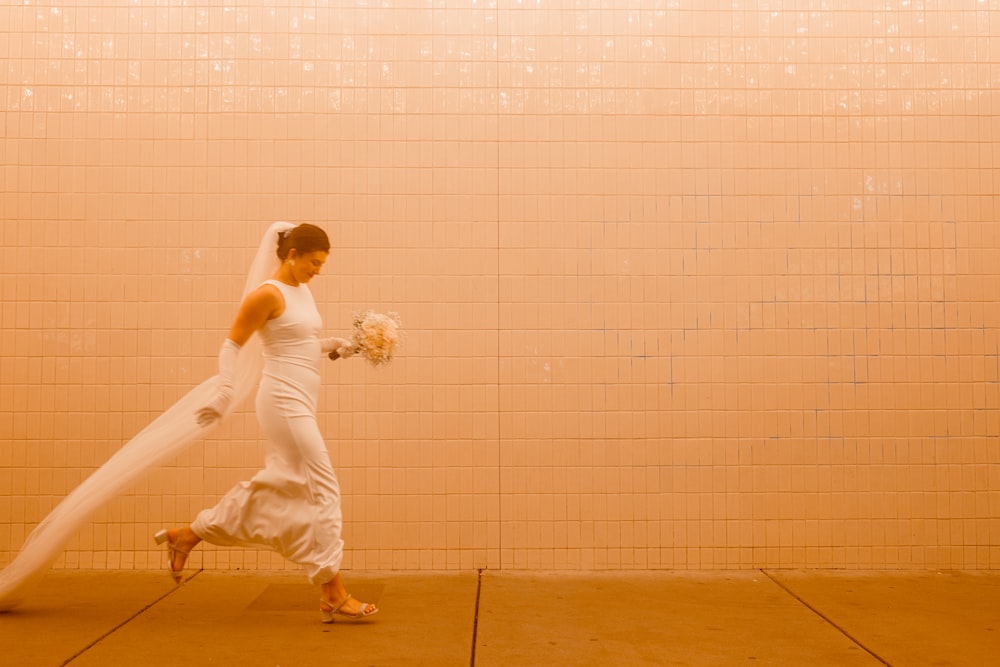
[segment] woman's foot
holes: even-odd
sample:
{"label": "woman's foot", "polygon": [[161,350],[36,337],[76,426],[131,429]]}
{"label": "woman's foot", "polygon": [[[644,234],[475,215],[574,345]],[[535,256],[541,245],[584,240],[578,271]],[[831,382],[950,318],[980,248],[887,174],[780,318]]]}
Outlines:
{"label": "woman's foot", "polygon": [[158,544],[166,543],[168,551],[168,567],[171,577],[179,584],[183,578],[182,574],[187,558],[191,551],[201,540],[189,527],[179,529],[161,530],[155,535],[155,539]]}
{"label": "woman's foot", "polygon": [[341,616],[349,620],[357,620],[375,615],[379,611],[376,605],[372,603],[361,602],[355,599],[349,594],[345,598],[340,600],[320,599],[321,620],[325,623],[329,623],[333,622],[335,616]]}
{"label": "woman's foot", "polygon": [[340,616],[349,620],[357,620],[372,616],[379,611],[375,604],[362,602],[355,599],[348,593],[338,572],[334,579],[322,585],[321,590],[320,608],[322,621],[326,623],[333,622],[335,616]]}

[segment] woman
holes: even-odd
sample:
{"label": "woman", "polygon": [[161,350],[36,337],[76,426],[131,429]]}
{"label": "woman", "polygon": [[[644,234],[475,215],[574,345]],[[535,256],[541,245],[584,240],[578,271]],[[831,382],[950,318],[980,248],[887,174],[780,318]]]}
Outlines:
{"label": "woman", "polygon": [[321,586],[320,608],[322,622],[332,622],[336,616],[354,620],[370,617],[379,611],[374,604],[359,602],[347,592],[339,571],[343,556],[342,523],[339,486],[315,418],[320,383],[319,363],[323,354],[346,358],[355,352],[348,341],[340,338],[317,338],[323,322],[307,285],[321,271],[331,247],[326,233],[314,225],[304,224],[278,233],[276,253],[281,263],[274,275],[245,297],[219,356],[220,389],[215,397],[196,414],[200,424],[207,427],[226,413],[232,398],[236,361],[242,346],[258,331],[263,341],[264,370],[256,401],[256,414],[269,443],[265,467],[248,482],[237,483],[213,508],[202,511],[190,526],[157,532],[156,543],[167,543],[170,573],[178,583],[189,552],[203,540],[219,546],[267,547],[304,566],[310,581]]}

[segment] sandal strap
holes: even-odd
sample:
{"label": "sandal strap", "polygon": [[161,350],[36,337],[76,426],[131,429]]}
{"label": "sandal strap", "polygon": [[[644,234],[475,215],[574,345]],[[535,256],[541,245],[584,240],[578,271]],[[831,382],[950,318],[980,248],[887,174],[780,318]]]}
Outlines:
{"label": "sandal strap", "polygon": [[179,553],[185,555],[190,555],[190,550],[186,550],[181,548],[173,543],[167,541],[167,547],[169,551]]}
{"label": "sandal strap", "polygon": [[[322,604],[330,607],[330,613],[341,613],[340,610],[354,597],[349,593],[340,603],[335,605],[329,600],[324,598],[320,598],[321,605]],[[349,615],[347,614],[342,614],[343,615]]]}

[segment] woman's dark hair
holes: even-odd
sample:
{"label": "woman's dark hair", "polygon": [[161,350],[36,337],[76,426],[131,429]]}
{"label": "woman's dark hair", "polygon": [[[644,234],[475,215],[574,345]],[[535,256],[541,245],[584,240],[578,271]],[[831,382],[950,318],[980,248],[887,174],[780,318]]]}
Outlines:
{"label": "woman's dark hair", "polygon": [[279,259],[283,261],[287,258],[289,253],[293,248],[302,254],[318,251],[329,252],[331,245],[328,237],[324,230],[312,224],[304,223],[278,234],[278,244],[276,252]]}

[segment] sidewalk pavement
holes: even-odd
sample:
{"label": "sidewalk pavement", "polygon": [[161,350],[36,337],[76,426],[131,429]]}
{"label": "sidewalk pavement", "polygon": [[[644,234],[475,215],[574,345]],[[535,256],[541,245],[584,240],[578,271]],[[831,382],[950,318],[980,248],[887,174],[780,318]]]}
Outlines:
{"label": "sidewalk pavement", "polygon": [[379,603],[381,613],[363,622],[319,623],[318,591],[297,574],[196,572],[178,587],[162,572],[55,571],[49,572],[22,607],[0,616],[0,665],[91,667],[237,665],[241,667],[335,665],[339,667],[413,665],[449,666],[576,665],[971,665],[1000,664],[1000,572],[723,571],[701,572],[466,572],[460,573],[344,572],[345,581],[356,598]]}

